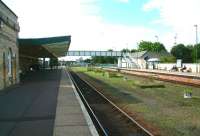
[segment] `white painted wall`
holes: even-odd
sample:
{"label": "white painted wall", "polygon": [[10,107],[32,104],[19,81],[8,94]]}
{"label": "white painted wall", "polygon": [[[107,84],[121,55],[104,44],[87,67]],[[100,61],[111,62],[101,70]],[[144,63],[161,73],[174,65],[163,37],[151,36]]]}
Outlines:
{"label": "white painted wall", "polygon": [[125,62],[122,63],[122,68],[126,68],[127,67],[127,63]]}
{"label": "white painted wall", "polygon": [[[187,69],[191,68],[192,70],[192,72],[196,73],[200,73],[200,64],[197,64],[197,65],[193,63],[184,63],[181,65],[186,66]],[[158,64],[158,69],[167,70],[171,70],[174,65],[176,65],[176,63],[162,63]]]}
{"label": "white painted wall", "polygon": [[162,63],[158,64],[158,69],[167,70],[171,70],[174,65],[176,65],[176,63]]}
{"label": "white painted wall", "polygon": [[[122,66],[120,67],[124,68],[134,68],[134,64],[130,64],[123,58],[122,59],[118,59],[118,67]],[[132,58],[132,62],[136,63],[135,64],[135,65],[139,66],[140,69],[145,69],[146,67],[146,61],[142,59],[136,59]]]}

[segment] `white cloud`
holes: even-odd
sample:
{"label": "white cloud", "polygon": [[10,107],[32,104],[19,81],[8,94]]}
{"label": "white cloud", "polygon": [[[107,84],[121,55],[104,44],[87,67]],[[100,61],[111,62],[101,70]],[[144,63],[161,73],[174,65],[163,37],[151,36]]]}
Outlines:
{"label": "white cloud", "polygon": [[[200,7],[199,9],[200,1],[198,0],[151,0],[143,6],[144,11],[158,10],[160,13],[160,18],[151,22],[156,23],[162,25],[167,26],[171,28],[170,30],[166,30],[166,34],[162,36],[164,41],[170,41],[166,39],[169,38],[169,34],[171,38],[172,37],[177,33],[178,35],[178,42],[188,44],[193,44],[195,41],[195,33],[194,24],[198,24],[200,27],[200,17],[199,19]],[[168,45],[171,42],[167,42]]]}
{"label": "white cloud", "polygon": [[149,11],[154,9],[162,7],[161,6],[161,0],[151,0],[143,6],[143,10],[145,11]]}
{"label": "white cloud", "polygon": [[[195,37],[194,24],[198,24],[200,27],[200,19],[198,15],[200,12],[200,7],[199,9],[200,1],[198,0],[151,0],[143,6],[144,11],[149,12],[152,10],[158,10],[160,13],[160,17],[152,20],[151,24],[157,26],[167,26],[168,29],[162,30],[162,32],[148,28],[144,26],[128,26],[116,24],[109,24],[105,22],[100,13],[101,9],[97,3],[101,0],[31,0],[4,0],[5,3],[19,16],[19,20],[21,28],[20,37],[42,37],[64,35],[72,35],[72,42],[70,48],[72,50],[106,50],[111,48],[115,49],[120,50],[127,47],[132,48],[136,48],[137,44],[140,40],[156,40],[154,36],[157,35],[159,36],[159,41],[164,43],[169,50],[173,46],[175,33],[177,33],[177,42],[189,44],[190,43],[194,43]],[[114,0],[120,2],[129,2],[129,0]]]}
{"label": "white cloud", "polygon": [[[30,1],[24,0],[7,0],[8,5],[14,10],[19,17],[19,20],[21,28],[20,37],[42,37],[62,35],[72,35],[72,41],[70,46],[70,50],[106,50],[112,48],[116,50],[120,50],[127,47],[132,48],[136,48],[137,44],[140,40],[149,40],[154,39],[154,34],[156,33],[154,30],[140,26],[132,26],[116,25],[105,23],[103,19],[99,13],[101,9],[96,4],[99,0],[43,0],[34,0]],[[123,2],[128,2],[127,0],[123,0]]]}

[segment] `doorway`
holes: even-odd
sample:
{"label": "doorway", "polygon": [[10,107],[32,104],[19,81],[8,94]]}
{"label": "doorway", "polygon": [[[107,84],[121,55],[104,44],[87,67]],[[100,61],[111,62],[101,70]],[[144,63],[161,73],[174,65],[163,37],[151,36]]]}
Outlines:
{"label": "doorway", "polygon": [[6,59],[5,61],[6,57],[5,52],[3,52],[3,85],[5,89],[6,85]]}
{"label": "doorway", "polygon": [[13,73],[12,77],[13,75],[13,82],[16,83],[17,79],[17,75],[16,77],[17,72],[16,61],[16,55],[14,53],[13,62],[13,70],[12,75]]}
{"label": "doorway", "polygon": [[7,58],[8,56],[8,74],[9,80],[9,84],[13,84],[13,69],[12,62],[13,64],[12,59],[12,51],[10,47],[9,49],[8,54]]}

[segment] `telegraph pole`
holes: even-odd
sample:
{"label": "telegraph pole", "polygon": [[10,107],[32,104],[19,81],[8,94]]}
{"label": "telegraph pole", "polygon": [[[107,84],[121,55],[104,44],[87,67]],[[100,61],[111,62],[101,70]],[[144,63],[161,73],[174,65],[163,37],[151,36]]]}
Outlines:
{"label": "telegraph pole", "polygon": [[[198,65],[197,64],[198,58],[197,54],[198,55],[197,51],[198,53],[197,49],[199,48],[197,48],[198,40],[198,25],[196,24],[193,26],[195,27],[196,39],[196,48],[193,49],[195,49],[195,53],[196,59],[195,57],[196,61],[195,60],[196,64],[196,73],[198,73]],[[195,46],[194,45],[194,47],[195,47]]]}

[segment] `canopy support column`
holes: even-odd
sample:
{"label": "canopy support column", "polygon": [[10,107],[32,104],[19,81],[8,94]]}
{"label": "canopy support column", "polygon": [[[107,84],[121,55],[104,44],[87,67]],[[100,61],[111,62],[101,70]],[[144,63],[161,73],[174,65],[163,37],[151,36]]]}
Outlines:
{"label": "canopy support column", "polygon": [[122,66],[122,57],[119,57],[118,60],[118,68],[121,68]]}
{"label": "canopy support column", "polygon": [[43,69],[45,69],[45,58],[43,58]]}

